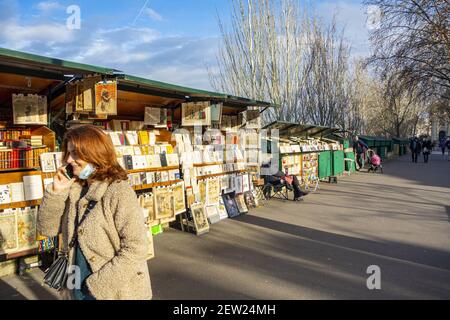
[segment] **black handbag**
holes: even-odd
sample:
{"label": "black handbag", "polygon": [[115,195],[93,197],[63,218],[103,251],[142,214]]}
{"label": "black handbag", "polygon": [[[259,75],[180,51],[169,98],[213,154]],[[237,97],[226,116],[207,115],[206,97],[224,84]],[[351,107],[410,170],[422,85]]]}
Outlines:
{"label": "black handbag", "polygon": [[57,258],[52,264],[45,272],[44,283],[50,287],[59,291],[65,287],[67,281],[68,275],[68,270],[69,264],[68,253],[74,247],[77,242],[78,230],[78,226],[83,222],[87,215],[96,205],[97,201],[90,201],[82,218],[78,224],[78,209],[75,222],[76,224],[74,233],[71,241],[69,244],[69,248],[68,252],[63,252],[59,253]]}

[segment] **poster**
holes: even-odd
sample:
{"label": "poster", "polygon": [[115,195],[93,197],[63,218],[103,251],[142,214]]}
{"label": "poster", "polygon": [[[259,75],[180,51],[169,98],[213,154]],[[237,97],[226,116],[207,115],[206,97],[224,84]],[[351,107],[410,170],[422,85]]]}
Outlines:
{"label": "poster", "polygon": [[244,195],[245,202],[247,206],[249,209],[258,207],[257,206],[257,204],[253,194],[251,191],[247,191],[249,192],[245,192]]}
{"label": "poster", "polygon": [[261,122],[260,111],[256,109],[249,109],[251,110],[246,110],[244,119],[246,126],[247,129],[257,129],[261,128]]}
{"label": "poster", "polygon": [[209,225],[206,214],[205,213],[203,203],[196,203],[191,206],[191,210],[195,228],[196,230],[197,235],[204,233],[209,231]]}
{"label": "poster", "polygon": [[207,205],[215,205],[219,204],[219,200],[221,192],[220,185],[220,180],[218,179],[208,179],[207,182],[206,201]]}
{"label": "poster", "polygon": [[161,219],[170,218],[174,216],[174,210],[173,205],[172,192],[171,188],[156,188],[154,192],[155,202],[155,219]]}
{"label": "poster", "polygon": [[219,209],[219,205],[217,204],[218,205],[206,206],[205,205],[205,209],[208,220],[210,224],[213,224],[218,222],[221,220],[220,215]]}
{"label": "poster", "polygon": [[206,180],[200,180],[199,182],[198,180],[199,194],[199,198],[200,196],[199,202],[205,203],[206,201],[206,184],[207,184]]}
{"label": "poster", "polygon": [[15,211],[7,212],[0,213],[0,254],[10,253],[16,251],[18,247],[17,228],[17,219]]}
{"label": "poster", "polygon": [[185,199],[184,192],[184,184],[185,183],[181,182],[172,187],[172,191],[174,204],[174,209],[175,215],[179,214],[186,211]]}
{"label": "poster", "polygon": [[46,97],[41,97],[37,95],[12,94],[13,114],[14,124],[40,124],[47,125],[47,101]]}
{"label": "poster", "polygon": [[147,107],[145,108],[144,123],[146,125],[151,125],[155,126],[159,124],[161,124],[161,120],[160,115],[161,117],[160,108],[155,108]]}
{"label": "poster", "polygon": [[100,82],[95,85],[95,115],[117,115],[117,82],[112,81],[106,83]]}
{"label": "poster", "polygon": [[236,196],[236,201],[238,209],[241,214],[243,213],[247,213],[248,212],[248,208],[247,207],[244,199],[244,195],[242,194],[240,194]]}
{"label": "poster", "polygon": [[188,103],[182,103],[182,126],[193,126],[197,125],[206,126],[211,126],[211,113],[210,102],[190,102]]}
{"label": "poster", "polygon": [[18,245],[19,249],[28,249],[37,248],[36,233],[36,218],[37,208],[29,209],[31,208],[25,208],[25,209],[17,211],[17,223]]}
{"label": "poster", "polygon": [[83,111],[86,112],[92,112],[94,111],[95,99],[95,84],[102,79],[99,77],[88,77],[84,79],[83,78],[82,87]]}

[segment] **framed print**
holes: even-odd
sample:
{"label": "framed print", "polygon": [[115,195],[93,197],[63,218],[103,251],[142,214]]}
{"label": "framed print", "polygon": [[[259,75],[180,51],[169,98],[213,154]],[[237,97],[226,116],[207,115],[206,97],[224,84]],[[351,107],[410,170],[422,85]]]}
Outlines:
{"label": "framed print", "polygon": [[172,191],[174,202],[174,207],[175,215],[177,215],[186,211],[185,197],[184,194],[184,182],[182,182],[177,184],[172,187]]}
{"label": "framed print", "polygon": [[167,128],[168,116],[168,114],[167,109],[163,108],[160,108],[159,111],[160,116],[159,117],[159,123],[155,125],[154,124],[155,128]]}
{"label": "framed print", "polygon": [[191,206],[191,211],[195,229],[196,230],[196,234],[199,235],[205,233],[209,231],[209,225],[207,217],[204,208],[203,203],[196,203]]}
{"label": "framed print", "polygon": [[219,222],[221,220],[220,215],[219,209],[219,205],[217,204],[218,205],[206,206],[205,205],[205,209],[209,223],[212,224]]}
{"label": "framed print", "polygon": [[244,197],[245,203],[249,209],[258,207],[254,196],[252,192],[250,191],[244,193]]}
{"label": "framed print", "polygon": [[219,204],[219,200],[221,192],[220,185],[220,180],[218,179],[209,179],[207,180],[206,189],[207,187],[206,196],[206,201],[207,205],[215,205]]}
{"label": "framed print", "polygon": [[17,250],[18,248],[17,223],[17,218],[16,211],[6,211],[0,214],[0,254],[4,254],[13,252]]}
{"label": "framed print", "polygon": [[206,102],[191,102],[182,104],[182,126],[193,126],[197,125],[206,126],[211,126],[211,113],[210,102],[208,101]]}
{"label": "framed print", "polygon": [[47,125],[47,109],[46,98],[41,98],[37,95],[33,95],[13,94],[12,97],[13,112],[13,116],[14,124],[40,124]]}
{"label": "framed print", "polygon": [[155,206],[155,219],[161,219],[170,218],[174,216],[174,210],[173,205],[172,192],[170,188],[154,188]]}
{"label": "framed print", "polygon": [[95,85],[95,115],[117,115],[117,82],[113,81],[105,82],[100,82]]}
{"label": "framed print", "polygon": [[43,173],[47,173],[56,172],[57,170],[56,164],[55,161],[55,157],[53,153],[44,153],[40,155],[41,169]]}
{"label": "framed print", "polygon": [[161,115],[160,108],[145,107],[144,124],[147,125],[151,125],[155,126],[161,124]]}
{"label": "framed print", "polygon": [[223,200],[228,216],[231,218],[241,215],[237,205],[234,192],[233,193],[229,193],[225,194],[222,195]]}
{"label": "framed print", "polygon": [[236,196],[236,201],[238,208],[238,209],[241,214],[243,213],[247,213],[248,211],[248,209],[245,202],[244,195],[242,194],[240,194]]}

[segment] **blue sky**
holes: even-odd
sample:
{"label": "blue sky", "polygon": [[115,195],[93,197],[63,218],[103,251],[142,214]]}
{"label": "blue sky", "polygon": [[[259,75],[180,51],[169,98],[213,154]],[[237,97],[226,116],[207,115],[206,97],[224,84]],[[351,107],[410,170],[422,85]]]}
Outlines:
{"label": "blue sky", "polygon": [[[125,1],[113,0],[83,0],[79,1],[53,0],[34,1],[0,0],[0,47],[18,50],[86,63],[116,68],[124,72],[157,80],[210,90],[207,67],[214,70],[216,55],[220,39],[217,24],[217,13],[223,20],[229,21],[231,0],[129,0]],[[341,27],[345,26],[347,38],[352,47],[352,56],[366,56],[369,50],[364,10],[359,1],[346,0],[336,1],[312,1],[316,12],[323,17],[324,21],[330,21],[334,12],[338,10],[337,17]],[[81,28],[77,30],[68,30],[65,22],[70,15],[65,10],[71,5],[78,5],[81,11]]]}

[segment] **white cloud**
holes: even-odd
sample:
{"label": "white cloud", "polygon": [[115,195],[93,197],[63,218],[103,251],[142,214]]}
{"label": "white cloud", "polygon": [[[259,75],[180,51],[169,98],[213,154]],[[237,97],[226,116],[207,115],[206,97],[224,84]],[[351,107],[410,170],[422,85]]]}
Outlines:
{"label": "white cloud", "polygon": [[145,14],[153,20],[158,21],[162,21],[163,19],[161,15],[157,12],[154,10],[150,8],[146,8],[145,10]]}
{"label": "white cloud", "polygon": [[60,2],[54,1],[44,1],[37,4],[37,8],[42,11],[47,12],[60,9],[64,9],[64,6],[59,3]]}

